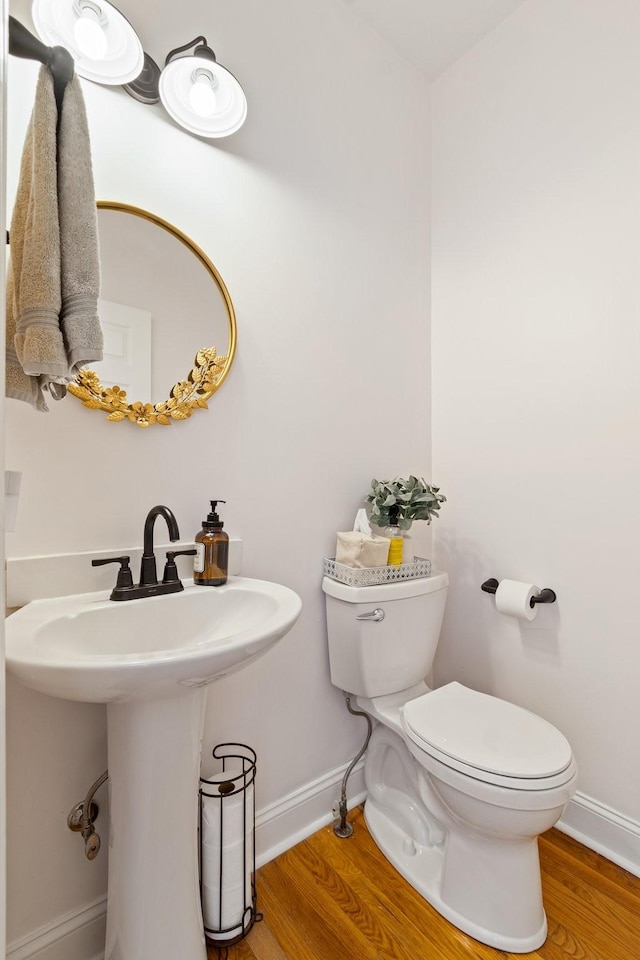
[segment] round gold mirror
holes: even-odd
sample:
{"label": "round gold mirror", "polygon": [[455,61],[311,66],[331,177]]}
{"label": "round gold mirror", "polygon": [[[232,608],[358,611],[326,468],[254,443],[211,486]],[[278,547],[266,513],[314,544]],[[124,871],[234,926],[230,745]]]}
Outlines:
{"label": "round gold mirror", "polygon": [[207,407],[207,401],[219,388],[231,368],[236,346],[236,320],[232,301],[220,274],[204,252],[185,234],[165,220],[141,208],[117,202],[101,201],[97,203],[101,269],[100,320],[104,337],[104,360],[80,371],[68,388],[87,408],[105,411],[110,422],[132,421],[141,427],[188,419],[194,411]]}

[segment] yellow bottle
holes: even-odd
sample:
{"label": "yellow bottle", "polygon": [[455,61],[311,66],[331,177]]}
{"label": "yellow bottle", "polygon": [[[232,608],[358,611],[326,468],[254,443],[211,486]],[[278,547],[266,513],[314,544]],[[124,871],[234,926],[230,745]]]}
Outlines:
{"label": "yellow bottle", "polygon": [[197,553],[194,559],[194,584],[212,586],[219,586],[224,584],[227,580],[229,537],[223,530],[223,525],[216,511],[218,503],[223,501],[211,500],[211,511],[203,523],[202,530],[195,536],[195,542]]}
{"label": "yellow bottle", "polygon": [[389,545],[388,565],[393,566],[403,564],[403,539],[402,532],[399,527],[391,526],[386,529],[385,534],[389,539],[390,547]]}

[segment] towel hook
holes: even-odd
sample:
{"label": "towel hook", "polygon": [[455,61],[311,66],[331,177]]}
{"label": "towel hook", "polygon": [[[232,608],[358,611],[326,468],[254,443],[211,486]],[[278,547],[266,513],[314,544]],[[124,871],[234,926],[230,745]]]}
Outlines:
{"label": "towel hook", "polygon": [[9,53],[20,58],[35,60],[45,65],[50,69],[54,82],[54,90],[58,111],[60,111],[64,89],[74,76],[74,61],[72,55],[66,48],[59,46],[48,47],[39,40],[19,21],[14,17],[9,15]]}

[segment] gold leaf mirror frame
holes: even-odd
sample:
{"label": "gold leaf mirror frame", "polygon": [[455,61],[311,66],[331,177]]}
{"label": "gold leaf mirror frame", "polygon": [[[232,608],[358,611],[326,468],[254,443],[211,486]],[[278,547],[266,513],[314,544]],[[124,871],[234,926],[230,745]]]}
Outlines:
{"label": "gold leaf mirror frame", "polygon": [[236,351],[237,329],[234,307],[225,283],[214,265],[201,248],[175,226],[162,218],[142,208],[124,203],[109,201],[97,201],[98,209],[120,212],[134,215],[164,229],[188,248],[210,275],[224,302],[228,318],[229,338],[225,355],[219,355],[215,345],[199,349],[195,356],[194,365],[184,379],[175,383],[167,399],[155,404],[143,401],[129,402],[125,391],[118,386],[104,387],[96,373],[87,367],[80,370],[74,382],[68,383],[68,390],[88,408],[105,411],[109,422],[131,421],[144,429],[152,424],[169,425],[174,421],[188,420],[195,410],[208,408],[207,402],[220,387],[229,372]]}

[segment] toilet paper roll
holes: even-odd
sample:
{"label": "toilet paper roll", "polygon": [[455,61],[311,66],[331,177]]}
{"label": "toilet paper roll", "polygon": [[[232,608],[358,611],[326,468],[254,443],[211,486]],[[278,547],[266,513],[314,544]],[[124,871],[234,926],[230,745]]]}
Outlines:
{"label": "toilet paper roll", "polygon": [[[234,770],[209,776],[203,784],[202,811],[201,862],[202,902],[204,923],[210,938],[221,940],[230,939],[242,932],[243,917],[251,905],[251,882],[253,867],[253,821],[252,817],[254,785],[250,783],[243,792],[215,797],[215,786],[239,775]],[[228,928],[226,933],[219,933],[220,928]]]}
{"label": "toilet paper roll", "polygon": [[537,585],[514,580],[505,579],[500,581],[495,594],[496,607],[499,612],[523,620],[531,621],[537,616],[537,605],[531,605],[531,597],[539,595],[540,589]]}

